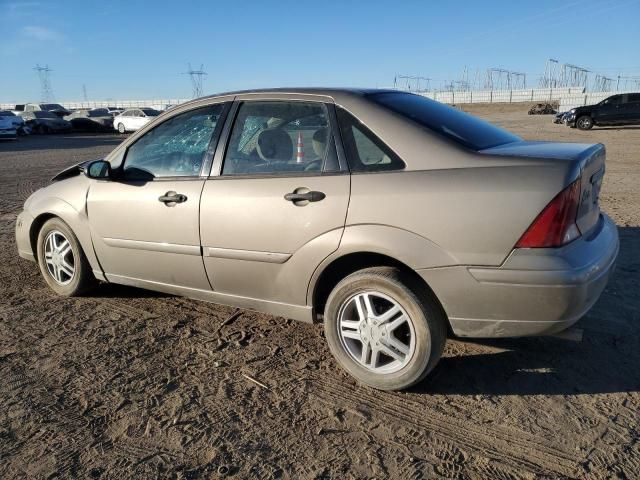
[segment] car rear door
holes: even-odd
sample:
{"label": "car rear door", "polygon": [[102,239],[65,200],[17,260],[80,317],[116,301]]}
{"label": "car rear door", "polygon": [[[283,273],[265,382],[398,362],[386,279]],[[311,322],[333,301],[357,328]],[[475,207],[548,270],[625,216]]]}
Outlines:
{"label": "car rear door", "polygon": [[215,148],[229,103],[217,103],[179,112],[136,139],[127,147],[120,165],[114,164],[116,178],[105,181],[93,181],[88,193],[87,210],[95,252],[108,280],[154,288],[170,286],[202,290],[210,290],[201,255],[199,224],[200,197],[212,155],[210,148]]}
{"label": "car rear door", "polygon": [[312,102],[307,97],[275,98],[253,94],[239,97],[232,111],[233,121],[225,147],[217,152],[211,177],[205,183],[201,204],[201,235],[205,267],[215,292],[233,297],[304,306],[310,278],[318,264],[338,247],[344,227],[350,191],[350,178],[345,166],[340,164],[334,134],[333,106],[325,98]]}
{"label": "car rear door", "polygon": [[624,112],[622,108],[623,95],[616,95],[611,97],[598,107],[596,116],[594,114],[594,119],[598,125],[614,124],[624,122]]}
{"label": "car rear door", "polygon": [[632,93],[627,95],[627,101],[624,106],[625,114],[625,123],[630,124],[640,124],[640,93]]}

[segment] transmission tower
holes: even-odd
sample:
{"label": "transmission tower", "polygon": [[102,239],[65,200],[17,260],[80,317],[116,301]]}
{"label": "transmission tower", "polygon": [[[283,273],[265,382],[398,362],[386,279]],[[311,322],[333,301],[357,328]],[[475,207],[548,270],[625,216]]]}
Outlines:
{"label": "transmission tower", "polygon": [[546,63],[544,76],[540,79],[539,86],[542,88],[554,88],[558,87],[559,79],[559,63],[557,59],[549,58]]}
{"label": "transmission tower", "polygon": [[209,75],[204,70],[203,64],[201,65],[199,70],[194,70],[189,62],[188,66],[189,70],[183,73],[189,75],[191,80],[192,86],[192,98],[198,98],[203,96],[203,76]]}
{"label": "transmission tower", "polygon": [[588,75],[589,71],[585,68],[570,64],[563,64],[560,71],[560,87],[580,87],[585,88],[587,87]]}
{"label": "transmission tower", "polygon": [[86,84],[83,84],[82,86],[83,94],[83,98],[85,102],[88,101],[88,97],[87,93]]}
{"label": "transmission tower", "polygon": [[623,90],[623,91],[628,90],[640,90],[640,76],[622,76],[618,75],[616,85],[616,91]]}
{"label": "transmission tower", "polygon": [[54,98],[50,80],[50,73],[52,70],[47,65],[43,67],[38,64],[34,68],[38,75],[40,82],[41,90],[41,94],[40,94],[42,102],[51,102]]}
{"label": "transmission tower", "polygon": [[593,86],[592,90],[596,92],[607,92],[611,91],[613,79],[599,74],[598,73],[595,77]]}
{"label": "transmission tower", "polygon": [[458,91],[467,91],[471,90],[471,86],[468,79],[468,70],[466,66],[465,66],[462,74],[460,79],[452,81],[452,89]]}
{"label": "transmission tower", "polygon": [[511,72],[508,70],[500,68],[489,68],[486,72],[485,88],[489,90],[511,90]]}
{"label": "transmission tower", "polygon": [[399,74],[394,76],[394,88],[399,88],[404,89],[410,91],[420,92],[431,91],[431,85],[430,83],[432,79],[427,77],[406,75]]}

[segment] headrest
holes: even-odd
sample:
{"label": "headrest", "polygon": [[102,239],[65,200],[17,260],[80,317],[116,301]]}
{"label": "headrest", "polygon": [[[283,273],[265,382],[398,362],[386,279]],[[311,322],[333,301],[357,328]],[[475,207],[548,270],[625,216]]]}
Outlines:
{"label": "headrest", "polygon": [[263,130],[259,135],[257,145],[257,151],[262,160],[269,162],[276,161],[288,161],[292,159],[293,151],[293,143],[291,138],[284,130],[277,128]]}
{"label": "headrest", "polygon": [[325,126],[316,130],[312,138],[312,143],[313,149],[316,155],[320,158],[324,158],[326,149],[328,130]]}

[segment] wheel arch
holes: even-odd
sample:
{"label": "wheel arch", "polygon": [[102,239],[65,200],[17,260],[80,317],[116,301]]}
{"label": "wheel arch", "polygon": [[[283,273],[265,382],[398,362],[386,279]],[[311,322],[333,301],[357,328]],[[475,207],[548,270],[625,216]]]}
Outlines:
{"label": "wheel arch", "polygon": [[45,223],[49,220],[53,218],[62,218],[50,212],[45,212],[35,217],[31,224],[29,231],[29,238],[32,251],[35,259],[38,261],[37,248],[37,242],[39,233]]}
{"label": "wheel arch", "polygon": [[334,259],[324,267],[317,277],[311,289],[311,304],[316,315],[322,315],[327,300],[331,292],[339,282],[347,276],[360,270],[373,267],[393,267],[398,269],[407,280],[409,288],[413,289],[416,293],[427,295],[441,311],[447,321],[447,327],[450,331],[450,325],[446,313],[439,300],[431,288],[423,278],[415,272],[415,270],[403,262],[391,256],[373,251],[359,251],[347,253]]}
{"label": "wheel arch", "polygon": [[94,250],[89,227],[86,216],[81,212],[77,211],[72,205],[58,198],[53,198],[49,197],[38,201],[35,205],[31,205],[29,210],[34,219],[29,227],[29,242],[37,262],[37,243],[38,235],[43,225],[52,218],[58,218],[66,223],[76,237],[92,269],[97,276],[102,276],[103,273]]}

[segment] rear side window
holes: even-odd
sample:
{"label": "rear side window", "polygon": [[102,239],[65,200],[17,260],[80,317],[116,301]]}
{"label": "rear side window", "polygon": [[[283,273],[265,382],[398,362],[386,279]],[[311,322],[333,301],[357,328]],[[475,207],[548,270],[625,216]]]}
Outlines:
{"label": "rear side window", "polygon": [[628,97],[630,103],[640,103],[640,93],[635,93],[637,94],[629,94]]}
{"label": "rear side window", "polygon": [[322,103],[294,101],[252,101],[241,104],[232,130],[222,171],[222,175],[240,175],[317,174],[321,172],[334,171],[338,169],[337,159],[333,137],[328,118],[327,107]]}
{"label": "rear side window", "polygon": [[337,108],[337,113],[341,134],[351,172],[369,172],[399,170],[405,167],[404,162],[387,146],[355,117],[341,108]]}
{"label": "rear side window", "polygon": [[473,116],[439,102],[431,100],[420,95],[398,92],[385,92],[366,95],[371,100],[433,131],[446,137],[467,148],[474,150],[481,150],[521,140],[518,136]]}

